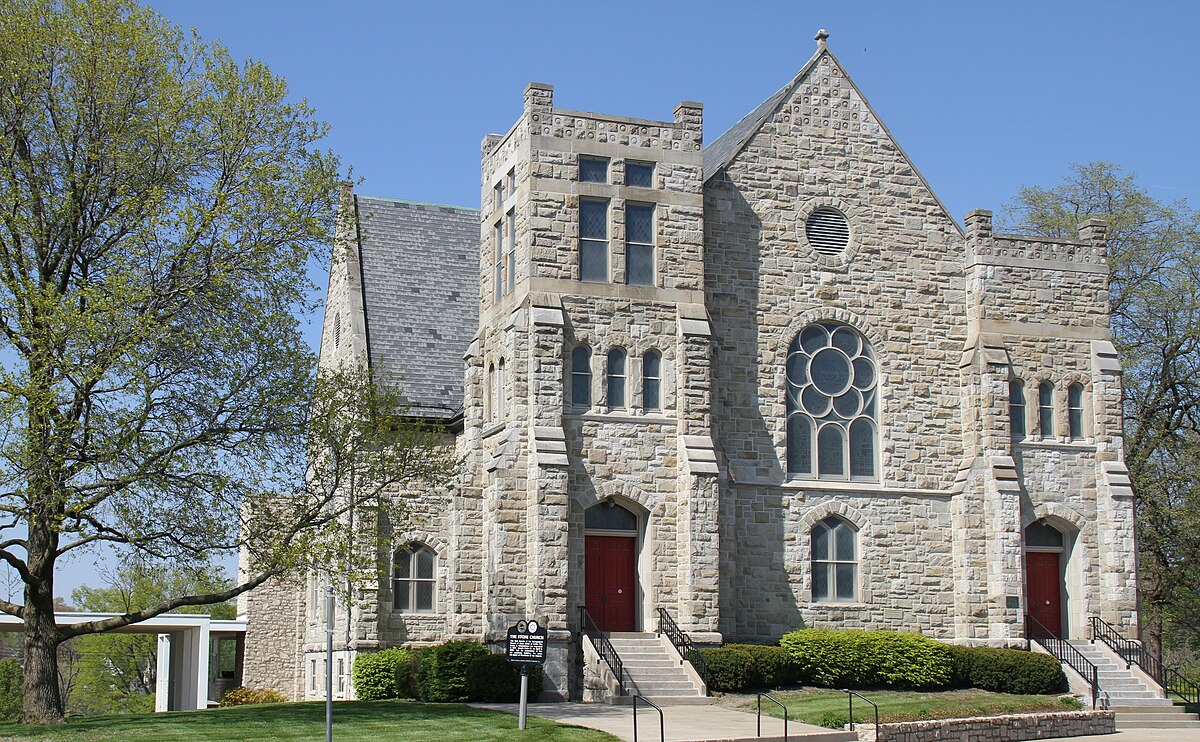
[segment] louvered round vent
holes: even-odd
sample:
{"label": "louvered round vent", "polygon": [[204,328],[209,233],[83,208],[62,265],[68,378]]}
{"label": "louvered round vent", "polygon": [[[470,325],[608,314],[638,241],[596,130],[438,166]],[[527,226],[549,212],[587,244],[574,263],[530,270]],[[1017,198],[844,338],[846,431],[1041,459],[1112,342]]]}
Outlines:
{"label": "louvered round vent", "polygon": [[838,210],[826,207],[815,209],[808,217],[805,224],[805,232],[808,241],[817,252],[824,255],[838,255],[846,249],[849,241],[849,225],[845,216]]}

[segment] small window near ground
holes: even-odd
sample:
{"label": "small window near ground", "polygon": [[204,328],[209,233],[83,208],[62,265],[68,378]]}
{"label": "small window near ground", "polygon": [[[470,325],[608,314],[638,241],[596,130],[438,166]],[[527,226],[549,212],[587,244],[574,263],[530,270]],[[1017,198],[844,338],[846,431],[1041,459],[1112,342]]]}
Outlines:
{"label": "small window near ground", "polygon": [[857,531],[850,522],[835,516],[830,516],[816,524],[811,532],[812,578],[812,601],[817,602],[854,602],[857,598]]}
{"label": "small window near ground", "polygon": [[605,158],[586,157],[582,156],[579,159],[579,181],[584,182],[608,183],[608,172],[609,160]]}
{"label": "small window near ground", "polygon": [[434,608],[435,565],[436,555],[430,547],[420,544],[413,544],[396,551],[394,555],[393,577],[394,607],[398,612],[432,612]]}
{"label": "small window near ground", "polygon": [[627,161],[625,166],[626,182],[626,186],[650,188],[653,188],[654,164],[647,162]]}

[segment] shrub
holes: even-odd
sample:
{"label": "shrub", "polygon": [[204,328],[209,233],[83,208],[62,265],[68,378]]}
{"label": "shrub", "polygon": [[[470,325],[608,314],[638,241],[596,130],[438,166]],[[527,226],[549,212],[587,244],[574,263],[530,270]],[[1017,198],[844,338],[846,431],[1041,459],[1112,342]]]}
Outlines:
{"label": "shrub", "polygon": [[[520,700],[520,672],[518,666],[509,662],[504,654],[488,654],[475,658],[469,665],[467,675],[467,686],[468,700],[486,702],[516,702]],[[543,690],[542,668],[536,665],[529,668],[528,700],[536,700]]]}
{"label": "shrub", "polygon": [[947,686],[951,680],[955,662],[949,646],[918,634],[884,631],[806,629],[786,634],[779,642],[792,658],[800,681],[825,687],[860,687],[883,686],[910,688],[930,688]]}
{"label": "shrub", "polygon": [[752,656],[753,662],[747,688],[776,688],[796,683],[797,674],[795,665],[788,651],[779,646],[743,644],[729,644],[724,647],[744,652]]}
{"label": "shrub", "polygon": [[220,700],[219,705],[223,707],[268,703],[286,702],[287,698],[281,693],[273,689],[253,689],[242,686],[238,686],[227,690]]}
{"label": "shrub", "polygon": [[949,645],[954,664],[952,683],[957,687],[972,687],[995,692],[1019,694],[1049,694],[1067,690],[1067,681],[1058,660],[1048,655],[1021,650]]}
{"label": "shrub", "polygon": [[417,674],[419,695],[421,700],[429,702],[460,702],[469,700],[467,681],[468,671],[473,661],[488,654],[488,650],[481,644],[462,640],[448,642],[423,650]]}
{"label": "shrub", "polygon": [[412,699],[419,698],[418,674],[422,656],[421,649],[407,649],[395,665],[395,682],[397,697]]}
{"label": "shrub", "polygon": [[709,648],[700,650],[708,665],[708,686],[711,691],[736,692],[749,688],[754,672],[754,656],[745,651],[728,646],[717,648]]}
{"label": "shrub", "polygon": [[398,697],[398,679],[399,665],[410,662],[409,651],[398,648],[389,648],[377,652],[360,654],[356,657],[352,672],[352,680],[358,700],[379,700]]}
{"label": "shrub", "polygon": [[0,660],[0,719],[7,720],[15,720],[19,718],[23,703],[23,671],[19,662],[14,659]]}

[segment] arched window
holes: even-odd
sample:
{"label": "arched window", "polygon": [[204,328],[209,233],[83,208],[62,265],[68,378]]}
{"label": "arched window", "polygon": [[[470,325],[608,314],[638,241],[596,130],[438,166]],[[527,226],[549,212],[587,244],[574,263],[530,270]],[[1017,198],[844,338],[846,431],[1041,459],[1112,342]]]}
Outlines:
{"label": "arched window", "polygon": [[1022,439],[1026,437],[1026,407],[1023,382],[1019,380],[1009,380],[1009,409],[1011,437],[1015,439]]}
{"label": "arched window", "polygon": [[865,339],[852,327],[835,323],[823,322],[806,326],[791,343],[786,363],[787,389],[787,471],[791,476],[827,479],[878,479],[877,369],[874,357]]}
{"label": "arched window", "polygon": [[852,602],[857,600],[858,565],[857,532],[852,524],[838,516],[830,516],[817,523],[811,531],[812,581],[812,601],[817,602]]}
{"label": "arched window", "polygon": [[489,364],[487,379],[487,387],[485,391],[485,420],[490,421],[495,420],[498,389],[498,381],[494,364]]}
{"label": "arched window", "polygon": [[587,408],[591,407],[591,352],[587,346],[577,346],[572,352],[571,383],[572,405],[576,407]]}
{"label": "arched window", "polygon": [[642,357],[643,409],[647,411],[657,411],[662,409],[661,386],[661,354],[656,350],[649,350]]}
{"label": "arched window", "polygon": [[493,400],[495,411],[496,419],[503,420],[506,414],[507,381],[506,376],[505,359],[500,359],[497,369],[497,395]]}
{"label": "arched window", "polygon": [[1053,397],[1054,393],[1054,385],[1048,381],[1044,381],[1039,385],[1038,392],[1039,402],[1038,406],[1040,435],[1044,438],[1052,438],[1055,434]]}
{"label": "arched window", "polygon": [[607,406],[611,409],[625,408],[625,398],[626,352],[621,348],[612,348],[607,355]]}
{"label": "arched window", "polygon": [[1069,435],[1072,440],[1080,440],[1084,439],[1083,385],[1079,383],[1073,383],[1068,388],[1068,411]]}
{"label": "arched window", "polygon": [[414,543],[395,551],[393,562],[393,606],[395,610],[403,612],[433,612],[435,604],[435,552],[426,545]]}

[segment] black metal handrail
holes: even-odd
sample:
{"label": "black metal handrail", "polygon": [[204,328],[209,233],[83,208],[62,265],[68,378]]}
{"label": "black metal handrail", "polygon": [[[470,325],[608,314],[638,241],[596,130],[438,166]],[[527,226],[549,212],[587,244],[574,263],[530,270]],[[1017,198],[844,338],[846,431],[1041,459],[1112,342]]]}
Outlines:
{"label": "black metal handrail", "polygon": [[617,680],[620,695],[625,695],[625,673],[622,661],[608,638],[598,627],[584,606],[579,607],[580,621],[581,643],[582,637],[586,635],[592,642],[601,658],[607,663]]}
{"label": "black metal handrail", "polygon": [[1167,666],[1158,658],[1145,649],[1142,643],[1122,636],[1116,628],[1097,616],[1090,616],[1091,637],[1093,644],[1098,638],[1126,662],[1127,669],[1132,664],[1136,664],[1168,693],[1173,694],[1190,704],[1200,704],[1200,684],[1182,675],[1175,669]]}
{"label": "black metal handrail", "polygon": [[1092,699],[1092,709],[1097,708],[1099,695],[1098,672],[1096,666],[1066,640],[1058,637],[1030,614],[1026,614],[1026,638],[1036,642],[1062,663],[1067,664],[1090,684]]}
{"label": "black metal handrail", "polygon": [[766,693],[759,692],[757,695],[757,710],[756,737],[762,737],[761,726],[761,718],[762,712],[761,701],[764,697],[778,706],[783,709],[784,714],[783,718],[784,722],[784,733],[783,738],[784,742],[788,742],[788,725],[789,723],[788,710],[786,706],[773,697]]}
{"label": "black metal handrail", "polygon": [[661,607],[657,609],[659,620],[659,631],[666,636],[683,660],[689,661],[707,688],[708,678],[708,665],[702,653],[691,640],[687,633],[683,632],[665,609]]}
{"label": "black metal handrail", "polygon": [[665,718],[662,709],[658,705],[641,695],[633,695],[633,738],[634,742],[638,742],[637,707],[639,699],[652,707],[658,711],[660,719],[660,742],[665,742]]}
{"label": "black metal handrail", "polygon": [[850,689],[842,689],[842,692],[847,692],[849,708],[849,722],[850,730],[854,731],[855,725],[853,710],[853,697],[856,696],[874,706],[875,722],[875,740],[878,742],[879,738],[879,710],[877,704],[864,696]]}

